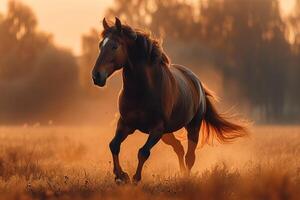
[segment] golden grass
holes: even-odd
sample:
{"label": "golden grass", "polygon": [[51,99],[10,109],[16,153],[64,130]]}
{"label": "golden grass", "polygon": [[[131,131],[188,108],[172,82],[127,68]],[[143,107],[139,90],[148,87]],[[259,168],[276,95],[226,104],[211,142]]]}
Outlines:
{"label": "golden grass", "polygon": [[[253,128],[251,137],[238,140],[233,144],[211,147],[207,146],[197,149],[197,160],[191,177],[182,177],[178,172],[178,167],[176,156],[169,147],[160,142],[153,150],[150,158],[146,163],[143,180],[138,186],[131,185],[117,186],[114,182],[111,160],[108,144],[113,134],[112,129],[97,127],[38,127],[0,127],[0,199],[84,199],[88,198],[95,199],[226,199],[300,199],[300,127],[268,126]],[[147,136],[137,133],[125,141],[121,149],[121,163],[124,169],[132,176],[137,162],[136,156],[137,152]],[[181,132],[176,135],[186,144],[185,134]]]}

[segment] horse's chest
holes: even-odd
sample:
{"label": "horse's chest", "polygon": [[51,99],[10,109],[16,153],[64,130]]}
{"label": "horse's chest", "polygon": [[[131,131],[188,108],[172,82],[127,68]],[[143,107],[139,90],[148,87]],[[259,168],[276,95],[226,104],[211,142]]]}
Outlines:
{"label": "horse's chest", "polygon": [[121,114],[122,118],[126,123],[127,124],[134,128],[146,133],[154,126],[158,118],[157,117],[155,114],[150,114],[147,112],[140,110],[133,110],[135,111],[122,112]]}
{"label": "horse's chest", "polygon": [[122,116],[126,121],[131,123],[131,124],[135,122],[136,123],[142,123],[147,121],[145,120],[149,118],[149,115],[145,112],[141,110],[137,110],[137,109],[135,110],[131,110],[125,111],[121,113]]}
{"label": "horse's chest", "polygon": [[137,102],[133,101],[129,102],[123,99],[122,103],[120,103],[119,108],[121,117],[126,123],[127,124],[143,132],[148,132],[155,124],[158,120],[160,115],[159,114],[159,106],[154,102],[142,101],[142,103]]}

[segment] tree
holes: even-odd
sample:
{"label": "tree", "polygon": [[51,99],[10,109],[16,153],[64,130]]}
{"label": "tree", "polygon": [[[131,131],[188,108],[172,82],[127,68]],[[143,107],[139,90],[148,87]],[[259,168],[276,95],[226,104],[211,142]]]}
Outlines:
{"label": "tree", "polygon": [[234,80],[239,85],[240,89],[254,107],[258,107],[268,120],[273,120],[283,115],[283,109],[285,94],[287,69],[289,64],[290,46],[285,37],[285,33],[286,27],[280,16],[278,1],[272,0],[259,1],[261,0],[247,1],[237,0],[219,1],[209,1],[207,6],[201,8],[201,20],[204,22],[203,27],[207,42],[212,40],[212,45],[217,51],[220,59],[216,59],[216,65],[220,67],[226,77]]}
{"label": "tree", "polygon": [[8,5],[8,13],[0,18],[0,97],[0,122],[19,121],[41,120],[45,117],[52,119],[62,111],[62,107],[65,103],[66,99],[73,99],[77,94],[78,86],[78,67],[75,57],[68,51],[57,47],[52,43],[50,35],[42,32],[37,31],[37,21],[31,9],[22,3],[14,1],[10,1]]}
{"label": "tree", "polygon": [[292,34],[294,37],[294,41],[292,44],[292,49],[293,65],[292,65],[290,70],[289,71],[289,86],[288,97],[287,99],[289,103],[288,108],[290,114],[299,122],[300,118],[299,116],[300,110],[300,95],[299,90],[300,80],[299,76],[300,72],[300,0],[296,0],[295,8],[293,13],[292,14],[289,19],[289,22],[292,28]]}
{"label": "tree", "polygon": [[34,65],[34,61],[41,49],[45,48],[48,44],[50,40],[50,36],[46,34],[36,32],[36,28],[37,22],[35,17],[30,8],[23,4],[19,2],[13,1],[9,1],[8,6],[8,13],[3,19],[0,25],[0,52],[1,56],[0,65],[0,78],[6,80],[18,79],[23,77],[29,75]]}
{"label": "tree", "polygon": [[168,37],[177,38],[184,39],[182,38],[190,37],[191,28],[193,28],[194,22],[194,11],[193,6],[189,4],[184,1],[176,0],[162,1],[164,0],[137,0],[139,1],[131,0],[126,1],[122,0],[116,0],[114,7],[109,9],[107,13],[108,16],[120,16],[124,20],[132,25],[143,28],[148,28],[153,33],[157,36],[163,36],[168,33]]}

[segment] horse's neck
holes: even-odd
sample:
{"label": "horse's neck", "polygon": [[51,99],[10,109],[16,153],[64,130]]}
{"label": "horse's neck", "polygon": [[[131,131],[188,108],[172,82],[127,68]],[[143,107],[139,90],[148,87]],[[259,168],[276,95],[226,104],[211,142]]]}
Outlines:
{"label": "horse's neck", "polygon": [[138,65],[133,63],[130,64],[132,64],[129,68],[129,66],[124,67],[123,72],[123,88],[126,92],[127,93],[140,93],[138,94],[145,93],[151,93],[153,92],[151,91],[156,89],[150,85],[150,84],[155,77],[151,77],[147,76],[146,69],[147,71],[146,67],[142,64]]}
{"label": "horse's neck", "polygon": [[[152,65],[146,61],[136,59],[131,59],[129,56],[129,61],[127,65],[123,68],[123,94],[134,101],[140,98],[147,101],[151,104],[155,106],[159,106],[163,115],[165,119],[169,119],[178,97],[177,86],[175,79],[168,66],[158,63]],[[137,62],[132,62],[134,60]]]}
{"label": "horse's neck", "polygon": [[163,92],[172,91],[172,87],[176,87],[176,82],[175,84],[174,78],[169,68],[170,67],[165,66],[158,61],[156,63],[152,63],[148,60],[148,56],[144,56],[141,52],[141,44],[137,43],[129,48],[128,49],[128,61],[126,65],[123,70],[123,89],[131,93],[145,93],[158,96],[161,96]]}
{"label": "horse's neck", "polygon": [[147,80],[145,76],[145,69],[147,61],[141,58],[140,53],[141,53],[139,50],[140,48],[138,44],[134,44],[127,49],[128,55],[128,60],[126,64],[123,69],[123,91],[124,89],[126,93],[135,93],[148,92],[149,88],[147,86]]}
{"label": "horse's neck", "polygon": [[170,102],[166,104],[172,105],[176,98],[176,94],[177,86],[176,82],[169,68],[165,66],[149,66],[141,65],[137,66],[133,65],[133,69],[126,66],[123,70],[123,89],[124,93],[129,97],[131,96],[135,98],[139,96],[142,98],[146,97],[152,101],[157,101],[157,103],[165,103],[161,101]]}

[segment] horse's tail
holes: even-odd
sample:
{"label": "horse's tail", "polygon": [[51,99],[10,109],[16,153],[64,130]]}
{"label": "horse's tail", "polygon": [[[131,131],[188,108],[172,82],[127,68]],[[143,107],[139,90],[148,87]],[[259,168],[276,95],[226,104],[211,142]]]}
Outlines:
{"label": "horse's tail", "polygon": [[203,121],[202,124],[202,146],[206,143],[210,144],[215,137],[220,143],[224,143],[231,142],[236,138],[245,136],[248,134],[247,127],[246,123],[240,122],[233,122],[228,119],[231,118],[227,115],[218,113],[215,107],[212,102],[212,100],[216,100],[216,98],[212,92],[206,88],[203,87],[205,92],[206,108]]}

